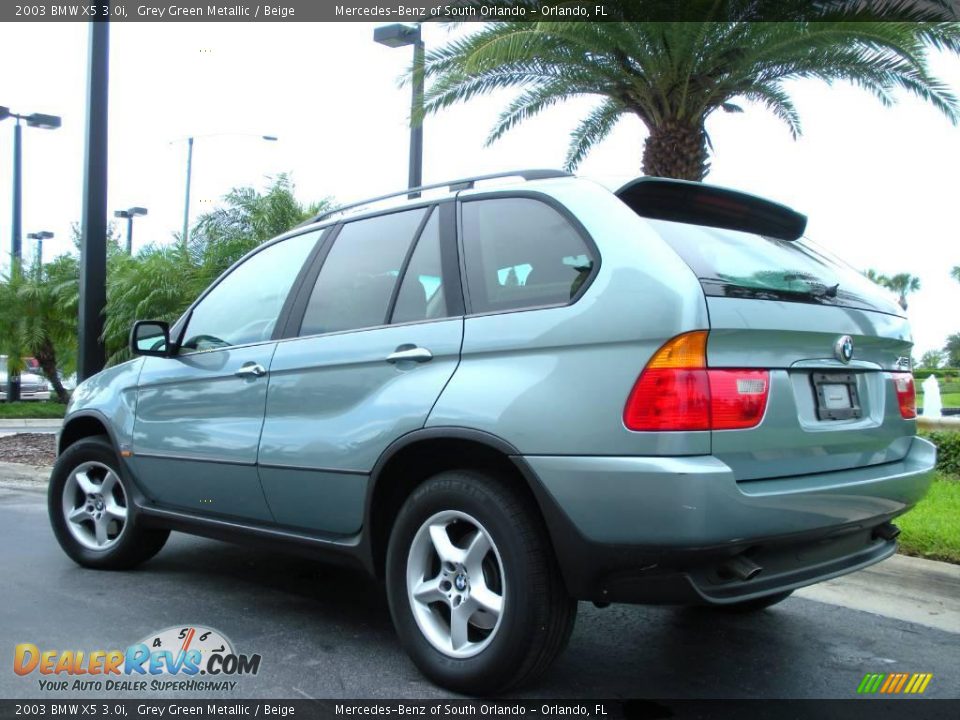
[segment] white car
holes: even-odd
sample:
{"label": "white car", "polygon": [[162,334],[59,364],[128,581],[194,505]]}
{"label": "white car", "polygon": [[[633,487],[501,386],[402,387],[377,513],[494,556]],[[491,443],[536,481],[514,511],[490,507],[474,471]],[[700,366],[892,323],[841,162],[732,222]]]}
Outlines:
{"label": "white car", "polygon": [[[49,382],[40,374],[34,371],[28,362],[28,367],[20,375],[20,400],[49,400],[51,395]],[[7,356],[3,355],[0,358],[0,401],[6,401],[7,379]]]}

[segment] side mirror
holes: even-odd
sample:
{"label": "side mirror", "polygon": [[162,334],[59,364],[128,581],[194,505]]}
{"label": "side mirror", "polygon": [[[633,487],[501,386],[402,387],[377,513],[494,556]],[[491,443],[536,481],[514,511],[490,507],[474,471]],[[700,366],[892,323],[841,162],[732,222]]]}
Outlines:
{"label": "side mirror", "polygon": [[165,357],[170,357],[172,348],[169,337],[169,324],[163,321],[141,320],[134,323],[130,335],[130,350],[133,355]]}

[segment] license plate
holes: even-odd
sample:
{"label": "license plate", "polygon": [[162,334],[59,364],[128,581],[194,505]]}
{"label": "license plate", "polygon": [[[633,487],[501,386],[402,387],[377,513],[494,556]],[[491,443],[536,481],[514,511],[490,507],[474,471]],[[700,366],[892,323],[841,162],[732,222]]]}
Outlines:
{"label": "license plate", "polygon": [[852,373],[813,373],[811,377],[816,394],[818,418],[822,420],[840,420],[858,418],[862,417],[862,411],[857,390],[856,374]]}

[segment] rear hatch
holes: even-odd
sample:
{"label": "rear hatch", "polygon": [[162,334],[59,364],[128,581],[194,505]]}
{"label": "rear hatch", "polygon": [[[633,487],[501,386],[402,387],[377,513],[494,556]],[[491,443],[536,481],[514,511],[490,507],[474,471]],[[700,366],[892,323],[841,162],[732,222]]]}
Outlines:
{"label": "rear hatch", "polygon": [[[908,452],[916,423],[901,406],[912,346],[909,326],[898,305],[879,287],[811,241],[801,238],[806,218],[780,205],[731,191],[671,181],[650,181],[648,194],[628,192],[620,196],[640,214],[654,218],[649,221],[698,276],[706,298],[710,321],[706,358],[709,368],[759,368],[770,372],[766,411],[760,424],[749,429],[713,431],[712,453],[731,467],[739,481],[833,471],[900,460]],[[682,190],[672,203],[662,201],[672,185]],[[655,195],[659,204],[652,210],[648,201]]]}

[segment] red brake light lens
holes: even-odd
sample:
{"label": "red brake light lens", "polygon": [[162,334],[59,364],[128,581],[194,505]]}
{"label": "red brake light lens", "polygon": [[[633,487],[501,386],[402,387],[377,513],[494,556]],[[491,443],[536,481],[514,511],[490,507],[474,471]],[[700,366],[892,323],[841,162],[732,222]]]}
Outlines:
{"label": "red brake light lens", "polygon": [[655,368],[645,370],[636,383],[628,399],[624,412],[624,422],[628,429],[640,431],[685,430],[710,430],[710,389],[707,371],[703,369],[681,369]]}
{"label": "red brake light lens", "polygon": [[892,373],[892,376],[895,388],[901,416],[905,419],[912,419],[917,417],[916,404],[916,397],[914,379],[911,373]]}
{"label": "red brake light lens", "polygon": [[707,331],[698,331],[678,336],[667,343],[653,356],[632,389],[624,409],[623,420],[628,429],[636,431],[684,431],[742,429],[757,426],[764,416],[769,390],[769,373],[765,370],[741,369],[707,369],[705,352]]}

